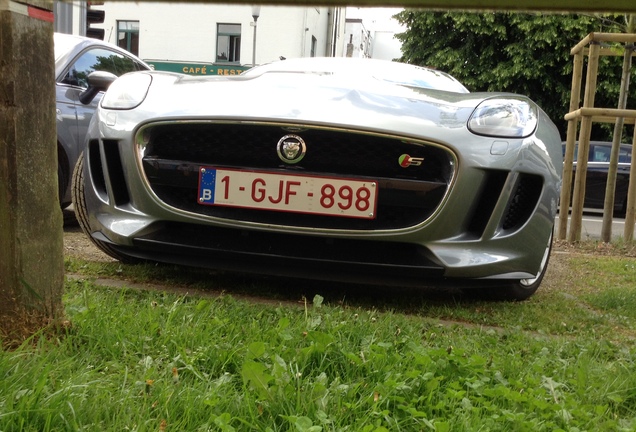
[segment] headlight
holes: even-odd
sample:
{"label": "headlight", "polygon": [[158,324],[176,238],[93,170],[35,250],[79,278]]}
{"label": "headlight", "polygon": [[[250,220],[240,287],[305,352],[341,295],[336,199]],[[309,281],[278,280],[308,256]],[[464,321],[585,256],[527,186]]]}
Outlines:
{"label": "headlight", "polygon": [[142,103],[145,98],[152,80],[151,76],[145,73],[129,73],[120,77],[112,83],[103,98],[101,103],[102,107],[109,109],[131,109],[136,107]]}
{"label": "headlight", "polygon": [[538,109],[536,105],[528,99],[513,97],[499,97],[488,99],[480,103],[472,114],[468,122],[468,129],[475,134],[495,137],[516,138],[523,138],[529,136],[535,131],[538,121]]}

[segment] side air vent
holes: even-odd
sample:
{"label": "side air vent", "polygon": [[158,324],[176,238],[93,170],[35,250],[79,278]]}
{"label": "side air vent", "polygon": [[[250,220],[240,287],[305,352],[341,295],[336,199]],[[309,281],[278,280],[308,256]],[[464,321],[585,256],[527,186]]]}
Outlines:
{"label": "side air vent", "polygon": [[491,170],[486,172],[486,176],[481,191],[477,200],[477,204],[469,221],[468,232],[476,238],[481,237],[486,226],[491,217],[496,204],[499,199],[508,176],[508,172]]}
{"label": "side air vent", "polygon": [[93,185],[100,198],[104,201],[108,201],[108,195],[102,162],[100,144],[99,140],[93,139],[88,142],[88,145],[86,155],[90,170]]}
{"label": "side air vent", "polygon": [[127,185],[125,181],[125,176],[123,170],[119,148],[118,141],[104,140],[103,145],[104,154],[106,162],[110,184],[113,196],[112,195],[113,202],[116,206],[120,206],[129,202],[130,200]]}
{"label": "side air vent", "polygon": [[543,185],[543,179],[539,176],[528,174],[520,174],[513,190],[508,206],[504,215],[502,227],[505,230],[515,230],[522,226],[528,220],[537,204],[541,194]]}

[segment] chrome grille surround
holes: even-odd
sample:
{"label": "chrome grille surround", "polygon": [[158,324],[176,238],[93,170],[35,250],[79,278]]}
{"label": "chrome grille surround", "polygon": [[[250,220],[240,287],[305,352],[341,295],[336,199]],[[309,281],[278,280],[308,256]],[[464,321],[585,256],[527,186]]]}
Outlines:
{"label": "chrome grille surround", "polygon": [[[136,132],[137,161],[148,187],[163,204],[178,211],[213,218],[288,227],[306,227],[358,231],[403,229],[421,224],[436,213],[446,198],[456,175],[457,156],[446,147],[432,142],[393,135],[312,125],[267,122],[227,121],[175,121],[147,123]],[[236,169],[259,170],[275,173],[354,178],[377,181],[379,188],[377,218],[370,220],[214,206],[205,206],[197,204],[198,174],[201,165]],[[306,154],[301,161],[292,165],[284,163],[277,153],[277,142],[288,133],[300,136],[306,144]],[[399,160],[404,154],[421,161],[420,165],[401,167]]]}

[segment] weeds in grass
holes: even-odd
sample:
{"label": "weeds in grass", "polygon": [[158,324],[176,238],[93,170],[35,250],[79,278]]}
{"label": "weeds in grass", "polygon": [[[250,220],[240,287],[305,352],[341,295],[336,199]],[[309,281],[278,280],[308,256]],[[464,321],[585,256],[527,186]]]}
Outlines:
{"label": "weeds in grass", "polygon": [[[194,296],[130,289],[110,289],[95,286],[89,278],[68,280],[64,304],[71,326],[58,339],[36,338],[15,351],[0,352],[0,431],[296,431],[466,431],[481,430],[584,431],[627,431],[636,429],[636,376],[633,345],[636,292],[632,258],[600,256],[571,259],[566,293],[555,280],[526,303],[487,303],[454,297],[401,292],[398,299],[368,290],[346,293],[325,283],[292,288],[285,284],[278,292],[265,280],[255,289],[281,301],[277,304],[244,301],[235,295]],[[164,277],[184,286],[209,286],[209,273],[180,273],[172,267],[148,268],[66,261],[76,272],[148,282]],[[599,284],[603,289],[579,289],[584,282]],[[237,293],[255,290],[253,280],[245,287],[236,287]],[[222,276],[214,281],[216,289],[225,282]],[[593,281],[589,274],[608,274]]]}

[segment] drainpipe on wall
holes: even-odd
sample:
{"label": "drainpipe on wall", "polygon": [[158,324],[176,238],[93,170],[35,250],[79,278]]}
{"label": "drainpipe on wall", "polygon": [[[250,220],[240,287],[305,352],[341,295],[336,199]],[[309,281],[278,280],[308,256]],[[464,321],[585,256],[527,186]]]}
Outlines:
{"label": "drainpipe on wall", "polygon": [[332,8],[329,8],[328,12],[327,33],[327,38],[326,51],[329,57],[335,57],[334,42],[335,37],[334,32],[335,22],[334,24],[335,19],[336,7]]}
{"label": "drainpipe on wall", "polygon": [[305,58],[306,48],[306,41],[307,33],[309,29],[307,26],[307,12],[308,8],[305,8],[304,12],[303,23],[303,31],[302,42],[301,53],[301,57]]}

